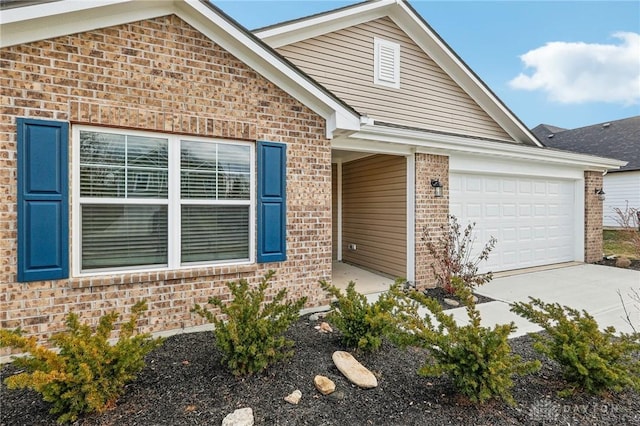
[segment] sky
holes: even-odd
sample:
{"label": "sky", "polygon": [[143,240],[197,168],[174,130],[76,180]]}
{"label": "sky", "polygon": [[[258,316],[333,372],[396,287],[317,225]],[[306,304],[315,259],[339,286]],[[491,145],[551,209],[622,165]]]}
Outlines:
{"label": "sky", "polygon": [[[557,1],[547,0],[525,1],[458,1],[411,0],[411,4],[440,36],[516,115],[530,128],[542,123],[570,129],[640,115],[640,1]],[[215,4],[244,26],[253,29],[357,3],[358,1],[324,0],[299,0],[293,1],[261,0],[214,1]]]}

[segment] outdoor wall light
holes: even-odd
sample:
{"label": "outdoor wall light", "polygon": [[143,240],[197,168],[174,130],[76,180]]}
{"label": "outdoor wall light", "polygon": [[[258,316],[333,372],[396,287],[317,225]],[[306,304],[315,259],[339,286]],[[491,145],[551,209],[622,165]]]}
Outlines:
{"label": "outdoor wall light", "polygon": [[443,197],[443,187],[439,180],[440,179],[432,179],[431,181],[431,185],[434,189],[435,198],[436,197]]}
{"label": "outdoor wall light", "polygon": [[605,198],[605,193],[602,188],[598,189],[595,189],[595,193],[600,201],[604,201],[606,197]]}

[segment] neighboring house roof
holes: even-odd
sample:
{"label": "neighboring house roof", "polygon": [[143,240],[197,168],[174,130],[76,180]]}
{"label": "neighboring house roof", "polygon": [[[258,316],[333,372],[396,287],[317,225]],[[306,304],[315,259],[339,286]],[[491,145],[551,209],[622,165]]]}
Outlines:
{"label": "neighboring house roof", "polygon": [[174,14],[192,26],[324,118],[327,123],[327,136],[332,137],[336,129],[351,131],[360,129],[360,117],[357,112],[288,61],[230,17],[206,0],[169,0],[152,2],[129,0],[80,1],[75,0],[64,0],[49,3],[46,7],[28,2],[23,6],[14,2],[3,6],[2,23],[0,30],[0,47],[10,46],[147,19]]}
{"label": "neighboring house roof", "polygon": [[277,48],[311,38],[384,17],[388,17],[399,27],[441,68],[496,122],[517,142],[527,145],[540,146],[539,142],[529,130],[502,102],[491,90],[463,61],[411,6],[408,2],[401,0],[379,0],[364,2],[323,13],[259,29],[253,32],[272,47]]}
{"label": "neighboring house roof", "polygon": [[640,115],[629,118],[596,124],[574,129],[563,129],[558,127],[540,124],[531,130],[545,146],[575,152],[618,159],[629,162],[626,166],[621,167],[618,172],[640,170]]}

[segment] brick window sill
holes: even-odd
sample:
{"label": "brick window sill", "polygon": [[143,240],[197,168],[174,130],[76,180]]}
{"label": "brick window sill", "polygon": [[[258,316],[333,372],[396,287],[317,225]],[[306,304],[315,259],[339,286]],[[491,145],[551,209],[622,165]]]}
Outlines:
{"label": "brick window sill", "polygon": [[68,287],[75,289],[117,285],[138,284],[153,282],[194,278],[218,278],[231,275],[251,273],[258,270],[258,264],[252,264],[248,265],[234,265],[206,267],[174,270],[127,273],[104,275],[87,276],[72,278],[68,280]]}

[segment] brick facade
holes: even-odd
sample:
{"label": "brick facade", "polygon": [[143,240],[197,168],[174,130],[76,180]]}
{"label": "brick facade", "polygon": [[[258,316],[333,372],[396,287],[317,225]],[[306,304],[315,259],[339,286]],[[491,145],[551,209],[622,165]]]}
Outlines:
{"label": "brick facade", "polygon": [[[4,260],[0,276],[0,326],[21,329],[42,339],[63,328],[63,318],[72,309],[84,319],[95,319],[111,309],[125,314],[136,301],[146,298],[150,308],[142,331],[172,330],[201,324],[203,320],[188,312],[194,303],[205,303],[210,296],[226,293],[225,282],[243,277],[255,283],[269,268],[277,271],[274,290],[286,285],[292,296],[308,295],[310,305],[318,305],[324,297],[317,280],[331,278],[331,148],[325,136],[325,124],[323,119],[177,17],[164,17],[6,48],[1,51],[2,110],[0,120],[0,248]],[[287,158],[288,260],[280,263],[186,269],[148,273],[129,273],[25,283],[16,282],[17,249],[16,232],[16,117],[46,118],[78,124],[108,126],[220,138],[285,142],[288,146]]]}
{"label": "brick facade", "polygon": [[[418,288],[432,287],[436,285],[431,265],[434,260],[426,248],[425,239],[437,240],[442,231],[442,225],[448,224],[449,204],[449,158],[445,156],[426,154],[415,154],[416,193],[415,206],[415,232],[416,236],[415,259],[415,281]],[[443,186],[443,197],[436,199],[430,180],[438,178]]]}
{"label": "brick facade", "polygon": [[584,188],[585,192],[584,196],[585,200],[584,222],[585,230],[585,250],[584,259],[585,263],[593,263],[603,259],[603,201],[599,200],[598,196],[595,191],[603,187],[603,177],[602,172],[585,171],[584,178],[585,184]]}

